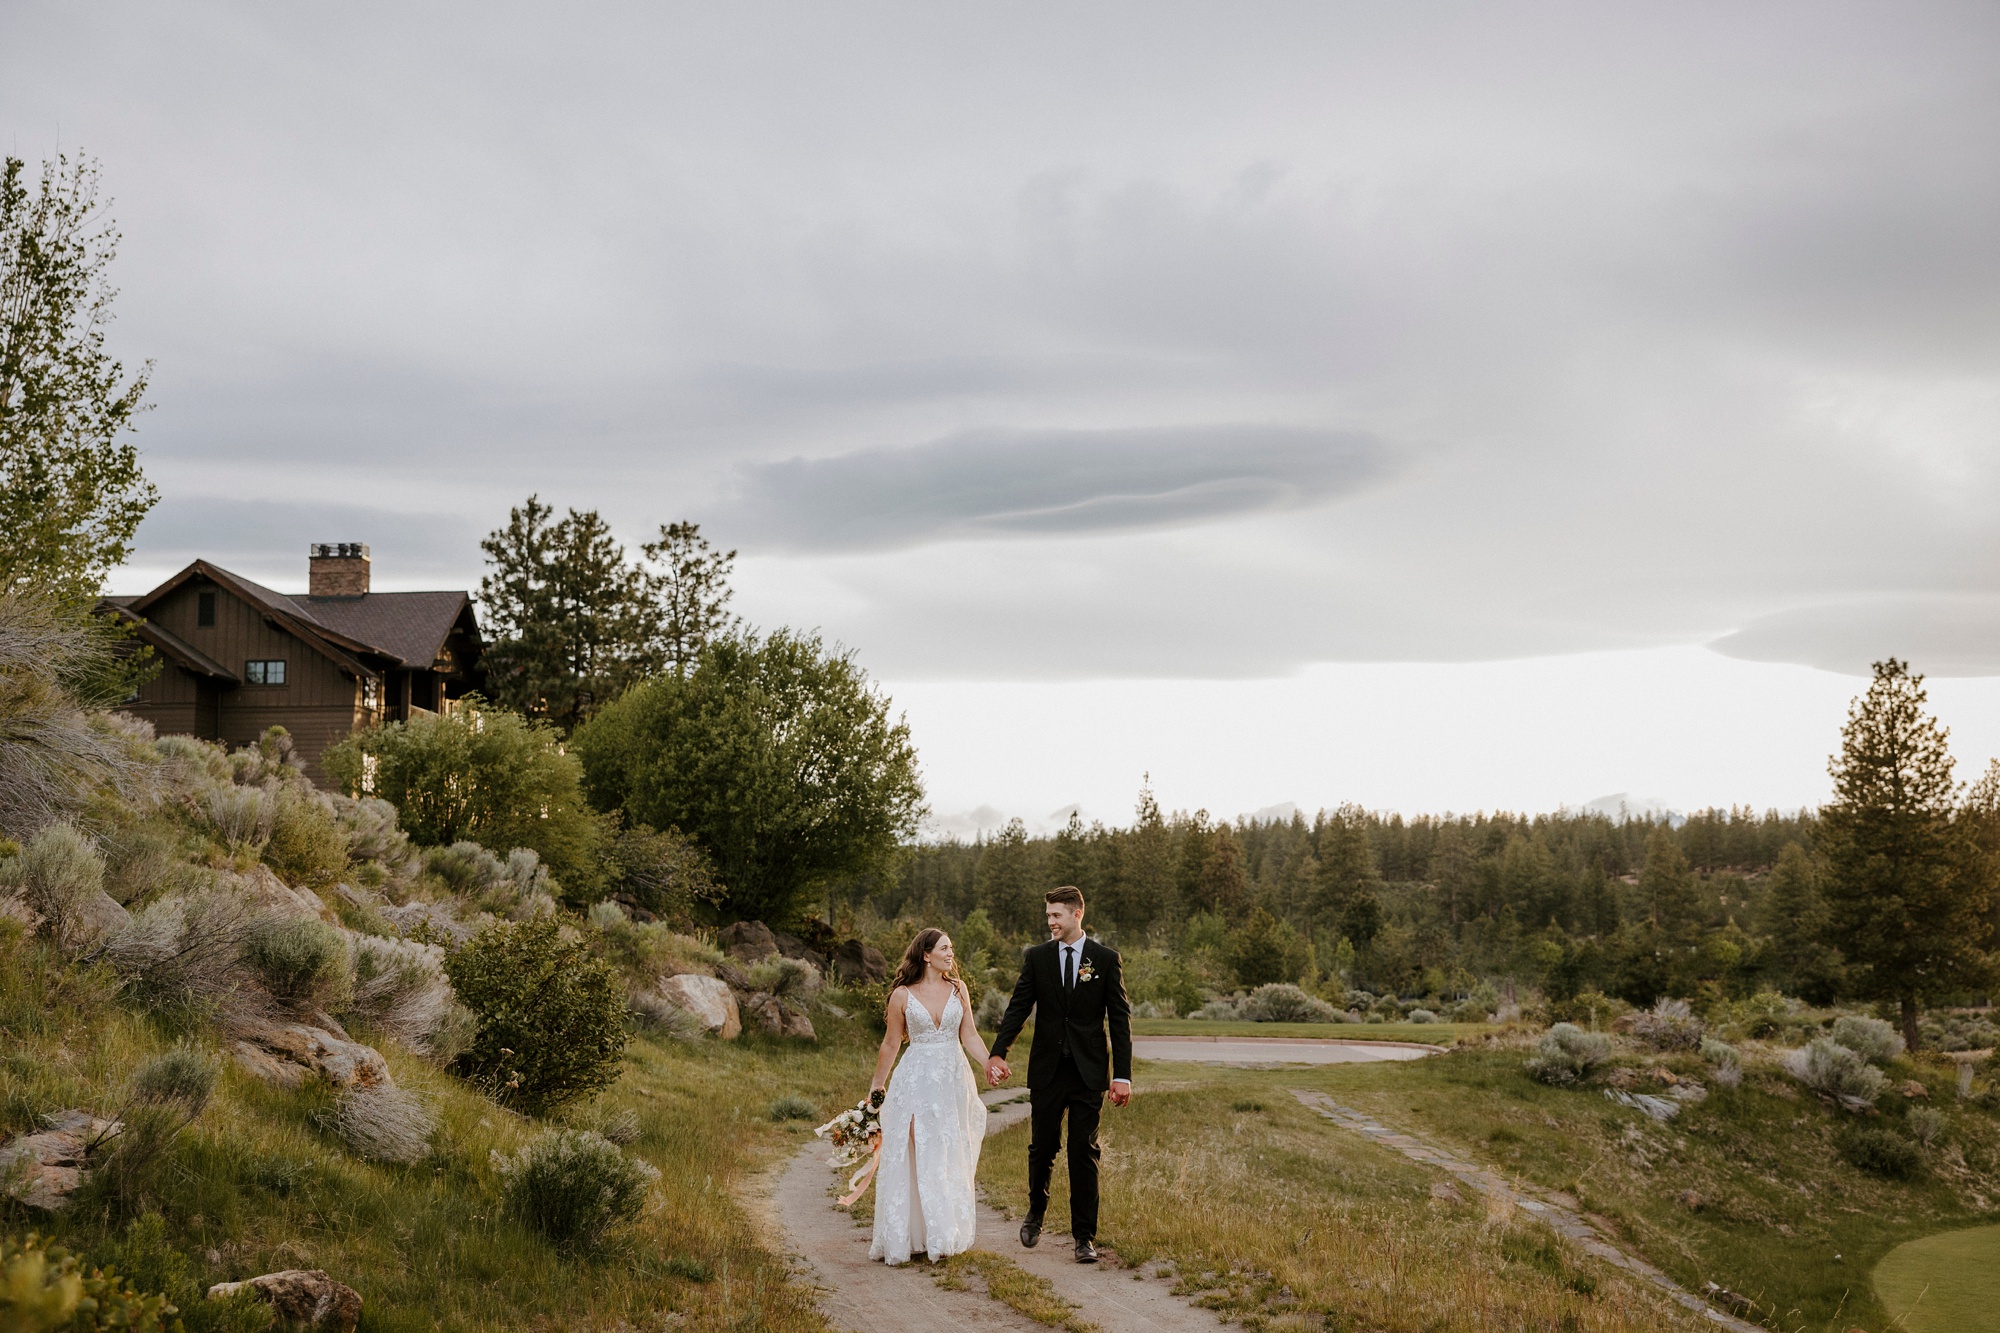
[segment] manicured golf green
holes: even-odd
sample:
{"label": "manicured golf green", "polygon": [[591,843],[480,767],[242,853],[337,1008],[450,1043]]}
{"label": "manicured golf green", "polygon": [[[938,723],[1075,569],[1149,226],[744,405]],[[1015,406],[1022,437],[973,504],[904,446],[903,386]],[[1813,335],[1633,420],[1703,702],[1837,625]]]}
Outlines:
{"label": "manicured golf green", "polygon": [[2000,1333],[2000,1225],[1943,1232],[1907,1242],[1892,1250],[1876,1267],[1872,1284],[1890,1316],[1900,1318],[1897,1327],[1913,1333]]}

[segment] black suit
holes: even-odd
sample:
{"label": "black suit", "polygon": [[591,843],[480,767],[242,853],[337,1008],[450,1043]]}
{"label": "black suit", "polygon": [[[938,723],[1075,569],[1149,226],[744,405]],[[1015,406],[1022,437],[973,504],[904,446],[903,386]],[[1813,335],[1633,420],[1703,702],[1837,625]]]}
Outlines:
{"label": "black suit", "polygon": [[1045,1211],[1055,1156],[1060,1149],[1063,1115],[1069,1115],[1069,1165],[1072,1236],[1079,1241],[1095,1239],[1098,1213],[1098,1127],[1103,1096],[1113,1079],[1131,1080],[1130,1006],[1123,986],[1119,954],[1086,937],[1075,955],[1073,984],[1065,986],[1062,945],[1054,939],[1024,951],[1022,971],[991,1047],[992,1055],[1002,1060],[1033,1010],[1037,1019],[1028,1068],[1032,1121],[1029,1169],[1030,1213],[1039,1219]]}

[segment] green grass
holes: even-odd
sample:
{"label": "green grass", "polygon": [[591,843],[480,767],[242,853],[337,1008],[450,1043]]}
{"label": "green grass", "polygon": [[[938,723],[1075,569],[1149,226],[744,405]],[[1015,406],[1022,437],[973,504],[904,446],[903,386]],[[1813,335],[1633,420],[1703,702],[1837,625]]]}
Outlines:
{"label": "green grass", "polygon": [[[1920,1078],[1948,1122],[1943,1145],[1926,1150],[1927,1168],[1918,1180],[1890,1181],[1866,1174],[1840,1159],[1836,1144],[1851,1118],[1776,1075],[1753,1073],[1734,1092],[1711,1087],[1709,1098],[1665,1125],[1605,1101],[1597,1088],[1555,1089],[1531,1081],[1521,1070],[1522,1052],[1474,1048],[1412,1063],[1321,1067],[1281,1076],[1289,1086],[1308,1087],[1541,1186],[1571,1193],[1623,1240],[1691,1290],[1710,1281],[1755,1300],[1774,1327],[1815,1330],[1886,1327],[1890,1319],[1867,1279],[1877,1262],[1901,1244],[1932,1233],[1993,1220],[2000,1197],[2000,1119],[1955,1101],[1950,1069],[1899,1063],[1893,1079]],[[1895,1093],[1884,1095],[1872,1125],[1895,1127],[1908,1104]],[[1670,1061],[1682,1074],[1700,1075],[1699,1061]]]}
{"label": "green grass", "polygon": [[1993,1333],[2000,1328],[2000,1226],[1983,1226],[1942,1233],[1903,1243],[1890,1251],[1874,1270],[1873,1285],[1883,1307],[1907,1333]]}
{"label": "green grass", "polygon": [[1335,1023],[1263,1023],[1243,1021],[1212,1021],[1188,1019],[1133,1019],[1132,1030],[1135,1035],[1159,1036],[1266,1037],[1305,1037],[1357,1040],[1418,1042],[1446,1046],[1493,1029],[1488,1024]]}
{"label": "green grass", "polygon": [[[823,1333],[825,1322],[736,1198],[745,1176],[804,1143],[811,1120],[772,1121],[771,1104],[790,1095],[835,1109],[865,1085],[867,1052],[876,1038],[859,1026],[829,1023],[819,1047],[745,1039],[691,1044],[634,1039],[621,1081],[576,1116],[578,1123],[634,1111],[641,1133],[630,1149],[663,1172],[641,1220],[591,1255],[565,1258],[507,1214],[488,1154],[512,1152],[542,1127],[493,1105],[423,1059],[383,1046],[396,1080],[432,1099],[444,1124],[429,1159],[409,1168],[355,1159],[324,1123],[330,1099],[323,1090],[279,1091],[228,1067],[204,1114],[119,1196],[105,1173],[69,1211],[52,1219],[0,1201],[0,1226],[13,1234],[37,1229],[172,1296],[190,1314],[189,1333],[208,1327],[199,1294],[208,1284],[284,1268],[323,1268],[363,1293],[365,1331],[655,1328],[671,1310],[683,1329],[768,1329],[786,1333]],[[101,980],[52,966],[33,945],[0,962],[0,1133],[25,1128],[39,1114],[72,1105],[115,1112],[131,1069],[172,1044],[174,1033],[109,999]]]}
{"label": "green grass", "polygon": [[[1440,1333],[1504,1328],[1604,1333],[1692,1329],[1701,1325],[1522,1219],[1490,1216],[1481,1200],[1452,1205],[1430,1197],[1437,1174],[1327,1124],[1291,1097],[1289,1087],[1331,1085],[1324,1070],[1247,1070],[1142,1062],[1135,1079],[1142,1093],[1125,1109],[1106,1106],[1100,1131],[1105,1153],[1100,1236],[1125,1261],[1172,1275],[1184,1296],[1259,1330],[1349,1328],[1395,1333]],[[993,1137],[981,1157],[980,1177],[989,1199],[1018,1217],[1025,1209],[1026,1124]],[[1052,1228],[1068,1228],[1064,1169],[1059,1162],[1049,1215]]]}
{"label": "green grass", "polygon": [[987,1250],[972,1250],[951,1256],[932,1267],[936,1285],[951,1290],[972,1290],[976,1283],[988,1295],[1035,1322],[1071,1333],[1099,1333],[1097,1325],[1082,1316],[1078,1308],[1063,1298],[1048,1280],[1027,1272],[1012,1260]]}

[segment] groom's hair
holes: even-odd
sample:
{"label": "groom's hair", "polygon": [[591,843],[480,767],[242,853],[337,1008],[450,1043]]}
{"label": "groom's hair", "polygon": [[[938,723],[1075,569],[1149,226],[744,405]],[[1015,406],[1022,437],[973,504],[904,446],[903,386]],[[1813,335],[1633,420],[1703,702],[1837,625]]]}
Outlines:
{"label": "groom's hair", "polygon": [[1050,904],[1062,903],[1079,910],[1084,909],[1085,903],[1081,890],[1074,886],[1062,886],[1048,891],[1045,895],[1045,903]]}

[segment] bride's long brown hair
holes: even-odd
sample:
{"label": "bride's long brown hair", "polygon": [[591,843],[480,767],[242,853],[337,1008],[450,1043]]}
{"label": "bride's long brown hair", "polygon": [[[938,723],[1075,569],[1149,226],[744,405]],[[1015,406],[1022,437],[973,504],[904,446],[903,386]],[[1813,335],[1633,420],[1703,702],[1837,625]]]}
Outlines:
{"label": "bride's long brown hair", "polygon": [[[926,956],[946,934],[942,929],[932,927],[921,930],[913,939],[904,954],[895,977],[893,987],[908,987],[923,979],[926,971]],[[960,980],[955,964],[953,968],[944,974],[949,981],[956,982]]]}

